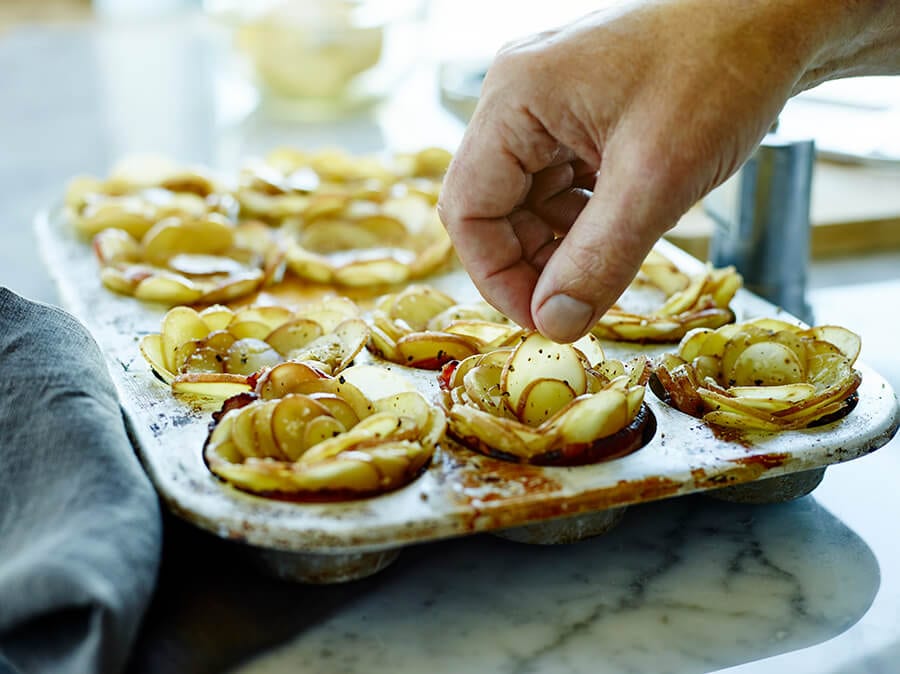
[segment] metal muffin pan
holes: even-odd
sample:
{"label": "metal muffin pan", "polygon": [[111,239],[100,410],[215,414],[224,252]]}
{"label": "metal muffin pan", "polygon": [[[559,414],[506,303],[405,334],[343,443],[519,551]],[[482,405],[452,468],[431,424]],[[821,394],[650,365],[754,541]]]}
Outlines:
{"label": "metal muffin pan", "polygon": [[[114,295],[102,287],[90,247],[75,238],[58,215],[41,214],[36,227],[44,259],[59,288],[63,304],[89,327],[107,356],[142,464],[167,507],[180,517],[219,536],[246,545],[263,568],[277,576],[307,582],[340,582],[369,575],[387,566],[406,545],[488,531],[520,542],[540,544],[567,543],[603,533],[617,524],[628,505],[700,492],[724,499],[758,504],[786,500],[807,494],[820,482],[826,466],[862,456],[886,444],[897,431],[900,414],[894,393],[882,377],[859,361],[862,381],[857,407],[845,419],[816,428],[772,434],[759,432],[721,433],[662,402],[649,389],[644,400],[656,419],[656,432],[643,448],[627,456],[600,464],[569,468],[519,465],[483,456],[447,441],[421,476],[402,489],[373,498],[340,503],[302,504],[266,499],[241,492],[216,479],[203,464],[201,452],[211,414],[219,405],[174,398],[167,386],[155,378],[137,349],[141,335],[158,331],[165,308]],[[783,316],[777,308],[742,290],[734,301],[738,321],[762,315]],[[458,270],[427,280],[465,302],[477,296],[465,274]],[[657,355],[673,345],[646,346],[603,342],[608,357],[625,358],[635,354]],[[436,373],[388,365],[410,375],[427,396],[439,396]],[[687,272],[701,267],[701,263],[664,242],[659,249]]]}

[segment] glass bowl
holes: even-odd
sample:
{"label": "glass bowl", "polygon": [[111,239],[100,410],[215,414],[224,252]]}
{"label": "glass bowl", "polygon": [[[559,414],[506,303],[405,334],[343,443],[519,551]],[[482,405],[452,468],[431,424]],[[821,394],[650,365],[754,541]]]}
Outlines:
{"label": "glass bowl", "polygon": [[215,22],[226,27],[230,35],[235,67],[255,84],[261,95],[262,104],[276,113],[293,117],[323,119],[369,105],[385,97],[412,68],[418,59],[425,9],[425,0],[271,0],[249,3],[238,0],[206,0],[205,10]]}

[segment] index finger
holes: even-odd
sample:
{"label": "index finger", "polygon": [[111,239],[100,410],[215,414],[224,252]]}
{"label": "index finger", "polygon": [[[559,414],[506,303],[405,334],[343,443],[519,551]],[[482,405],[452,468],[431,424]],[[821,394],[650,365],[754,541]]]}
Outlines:
{"label": "index finger", "polygon": [[531,298],[539,273],[529,262],[510,216],[523,201],[531,185],[531,174],[561,158],[559,146],[534,119],[515,119],[518,113],[489,96],[483,96],[445,178],[439,205],[439,213],[463,264],[482,296],[490,303],[520,325],[534,327],[530,310]]}

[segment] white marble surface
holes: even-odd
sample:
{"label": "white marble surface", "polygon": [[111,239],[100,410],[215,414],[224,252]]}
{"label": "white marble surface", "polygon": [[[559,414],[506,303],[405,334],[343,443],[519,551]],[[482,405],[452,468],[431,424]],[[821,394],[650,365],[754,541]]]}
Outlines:
{"label": "white marble surface", "polygon": [[[620,526],[603,537],[569,546],[546,548],[523,546],[487,536],[439,543],[405,551],[374,592],[362,593],[285,643],[234,670],[244,674],[425,672],[584,673],[590,672],[685,673],[689,672],[875,674],[900,673],[900,543],[898,539],[900,440],[869,456],[831,469],[812,497],[774,506],[737,506],[699,497],[656,503],[629,510]],[[0,36],[0,221],[5,237],[0,252],[0,283],[29,296],[54,302],[53,288],[40,266],[30,229],[33,212],[56,198],[66,178],[77,172],[104,172],[115,158],[132,151],[157,151],[186,160],[228,165],[238,156],[284,142],[324,145],[339,142],[360,151],[398,144],[455,143],[460,127],[434,105],[429,88],[398,90],[396,99],[369,118],[332,125],[300,125],[270,120],[260,111],[242,120],[222,92],[215,68],[215,52],[182,27],[146,24],[119,31],[31,28]],[[889,263],[877,267],[877,273],[895,282],[816,290],[812,299],[820,322],[842,322],[864,335],[863,358],[900,390],[900,362],[895,353],[899,331],[900,269]],[[865,263],[841,277],[846,282],[872,276],[874,266]]]}

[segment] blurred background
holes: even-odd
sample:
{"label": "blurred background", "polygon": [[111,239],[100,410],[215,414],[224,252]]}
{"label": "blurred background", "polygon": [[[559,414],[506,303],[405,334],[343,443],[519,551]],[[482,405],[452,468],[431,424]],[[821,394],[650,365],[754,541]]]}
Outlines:
{"label": "blurred background", "polygon": [[[67,178],[80,173],[105,174],[116,160],[130,154],[152,153],[226,169],[284,143],[310,148],[338,145],[356,153],[437,145],[454,149],[477,99],[481,78],[493,54],[505,41],[566,22],[589,11],[594,3],[578,0],[525,4],[511,0],[47,0],[0,0],[0,85],[6,104],[0,112],[0,144],[7,157],[0,170],[18,198],[0,206],[4,222],[29,223],[34,211],[57,201]],[[896,78],[864,78],[826,84],[791,101],[781,115],[779,133],[815,141],[817,154],[809,210],[812,286],[865,282],[900,276],[900,84]],[[708,213],[698,204],[668,237],[699,258],[706,258],[715,227]],[[46,285],[34,286],[21,273],[25,258],[14,249],[3,252],[4,283],[22,282],[27,295],[52,296]]]}

